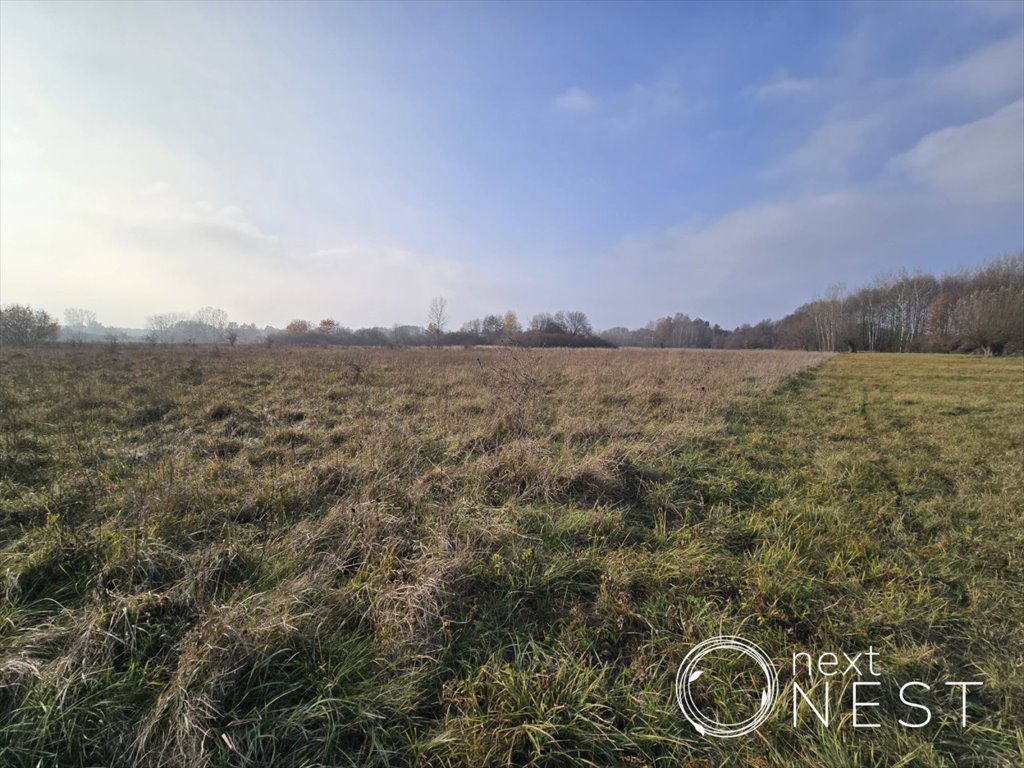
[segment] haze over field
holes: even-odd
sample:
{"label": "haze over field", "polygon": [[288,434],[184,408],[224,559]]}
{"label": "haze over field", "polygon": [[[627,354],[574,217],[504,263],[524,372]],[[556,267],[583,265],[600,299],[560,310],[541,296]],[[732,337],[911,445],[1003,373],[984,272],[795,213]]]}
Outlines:
{"label": "haze over field", "polygon": [[431,296],[448,296],[454,323],[513,307],[524,317],[557,307],[580,307],[598,328],[639,325],[654,316],[683,310],[730,326],[785,314],[834,283],[862,284],[877,273],[903,266],[939,272],[1024,248],[1024,5],[1010,2],[922,4],[564,5],[148,4],[4,4],[0,9],[0,300],[62,309],[92,307],[108,325],[141,327],[152,314],[213,304],[240,319],[282,326],[295,316],[334,317],[351,327],[422,321]]}

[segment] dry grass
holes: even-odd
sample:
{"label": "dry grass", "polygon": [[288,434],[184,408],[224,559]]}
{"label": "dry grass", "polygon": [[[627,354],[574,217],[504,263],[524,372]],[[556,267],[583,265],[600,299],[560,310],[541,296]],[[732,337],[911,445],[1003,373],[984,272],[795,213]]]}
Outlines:
{"label": "dry grass", "polygon": [[[693,741],[671,699],[671,676],[689,644],[726,626],[756,631],[764,644],[844,641],[879,629],[911,663],[952,661],[954,645],[994,632],[984,615],[962,620],[936,582],[913,575],[927,555],[932,573],[961,558],[960,589],[989,601],[1004,593],[989,580],[968,578],[975,566],[1009,579],[1020,566],[992,546],[983,565],[948,517],[951,504],[980,486],[993,496],[978,514],[988,524],[1021,484],[1000,462],[981,486],[971,466],[956,476],[931,446],[959,435],[932,435],[928,412],[916,410],[904,444],[878,422],[865,433],[856,390],[834,400],[849,380],[810,378],[827,356],[801,353],[620,350],[122,349],[5,354],[2,363],[0,563],[5,599],[0,614],[0,757],[10,765],[297,765],[716,764],[730,757],[746,764],[849,764],[865,755],[859,746],[818,734],[792,745],[781,731],[767,731],[778,759],[760,758],[753,746]],[[912,742],[922,765],[942,765],[950,754],[1006,758],[1013,734],[987,741]],[[1020,437],[1003,427],[959,449],[955,463],[976,462]],[[879,433],[925,458],[878,465]],[[889,516],[891,487],[902,484],[915,505]],[[1018,368],[970,360],[982,376]],[[998,411],[1006,395],[986,390],[979,399]],[[1013,657],[991,651],[985,658],[995,672]],[[871,381],[869,399],[893,383]],[[900,550],[878,552],[882,534]],[[849,372],[858,382],[885,371]],[[923,523],[936,541],[916,538]],[[827,481],[806,474],[813,463]]]}

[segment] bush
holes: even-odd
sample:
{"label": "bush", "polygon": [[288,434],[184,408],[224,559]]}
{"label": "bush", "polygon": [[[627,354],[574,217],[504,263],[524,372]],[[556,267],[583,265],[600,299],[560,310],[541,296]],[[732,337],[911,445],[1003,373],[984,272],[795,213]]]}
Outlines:
{"label": "bush", "polygon": [[34,310],[28,305],[11,304],[0,310],[0,344],[13,346],[26,347],[56,340],[60,327],[59,323],[44,310]]}

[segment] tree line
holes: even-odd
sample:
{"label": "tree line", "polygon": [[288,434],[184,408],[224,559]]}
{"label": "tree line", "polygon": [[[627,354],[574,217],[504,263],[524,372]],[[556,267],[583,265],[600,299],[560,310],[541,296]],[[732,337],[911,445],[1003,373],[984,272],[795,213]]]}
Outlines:
{"label": "tree line", "polygon": [[315,323],[300,319],[290,322],[283,331],[269,335],[266,340],[268,344],[320,344],[390,346],[475,346],[498,345],[582,347],[586,346],[609,347],[614,345],[594,333],[587,315],[580,310],[537,313],[524,327],[513,310],[490,314],[466,322],[457,330],[450,330],[447,300],[437,296],[430,304],[426,326],[408,325],[354,329],[343,326],[330,317]]}
{"label": "tree line", "polygon": [[[726,331],[705,321],[678,314],[649,323],[640,341],[643,345],[737,349],[754,348],[800,349],[826,351],[947,352],[976,353],[988,355],[1024,353],[1024,252],[990,261],[983,266],[938,277],[925,273],[909,274],[904,270],[892,276],[878,278],[868,286],[849,292],[836,285],[823,297],[807,303],[779,320],[767,320]],[[621,343],[622,329],[613,329],[611,340]]]}
{"label": "tree line", "polygon": [[779,320],[766,320],[728,330],[706,320],[679,313],[654,320],[635,330],[617,326],[596,334],[586,314],[580,310],[537,313],[523,326],[514,310],[490,314],[466,322],[457,330],[449,330],[448,301],[437,296],[429,306],[425,325],[400,325],[351,329],[328,317],[315,323],[301,318],[291,321],[284,329],[233,322],[223,310],[206,306],[192,313],[168,313],[149,316],[145,329],[120,329],[103,326],[92,311],[73,307],[65,311],[63,326],[46,311],[15,303],[0,309],[0,345],[31,346],[60,341],[76,343],[134,341],[152,343],[387,346],[463,345],[582,346],[622,346],[731,349],[772,348],[828,351],[957,352],[991,355],[1024,353],[1024,252],[993,260],[983,266],[938,277],[924,273],[909,274],[904,270],[851,292],[835,285],[824,296],[803,305]]}

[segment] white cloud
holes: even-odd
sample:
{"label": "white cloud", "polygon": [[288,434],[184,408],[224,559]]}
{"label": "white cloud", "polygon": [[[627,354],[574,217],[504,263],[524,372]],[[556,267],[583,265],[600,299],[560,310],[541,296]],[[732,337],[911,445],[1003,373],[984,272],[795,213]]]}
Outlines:
{"label": "white cloud", "polygon": [[868,148],[873,138],[877,136],[882,126],[880,119],[872,115],[856,117],[832,117],[821,123],[801,146],[786,157],[783,164],[787,170],[794,171],[805,179],[829,182],[841,182],[847,179],[850,164]]}
{"label": "white cloud", "polygon": [[583,89],[573,87],[555,98],[555,105],[559,110],[579,115],[587,115],[599,125],[616,132],[626,132],[639,127],[652,120],[679,114],[687,105],[680,82],[674,77],[666,76],[647,82],[639,82],[622,91],[602,94],[600,98]]}
{"label": "white cloud", "polygon": [[758,98],[766,100],[809,93],[815,90],[818,84],[818,80],[811,78],[796,78],[789,75],[783,70],[776,74],[773,79],[755,88],[754,92]]}
{"label": "white cloud", "polygon": [[1024,21],[1024,4],[1011,0],[954,0],[957,8],[972,15],[978,15],[1000,21],[1010,18],[1014,18],[1020,21]]}
{"label": "white cloud", "polygon": [[992,99],[1003,99],[1021,94],[1024,89],[1024,33],[1019,32],[979,49],[958,60],[936,70],[918,74],[927,92],[932,97],[951,99],[962,102],[972,103]]}
{"label": "white cloud", "polygon": [[[857,185],[839,184],[829,191],[753,203],[704,222],[692,221],[645,236],[635,236],[621,244],[602,278],[618,292],[646,306],[682,309],[728,325],[791,312],[793,295],[811,298],[836,282],[862,283],[870,276],[897,266],[929,268],[936,253],[955,246],[961,238],[975,248],[993,248],[992,253],[1023,248],[1020,225],[1024,193],[1024,101],[1017,101],[988,116],[964,125],[950,126],[923,136],[910,150],[890,158],[875,181]],[[845,126],[833,133],[833,141],[820,137],[802,157],[806,163],[831,156],[837,146],[853,152],[871,126]],[[615,270],[626,258],[632,268],[625,278]],[[636,276],[659,274],[657,286]]]}
{"label": "white cloud", "polygon": [[875,48],[879,18],[858,26],[838,48],[829,78],[813,81],[791,78],[784,69],[753,93],[764,99],[813,91],[827,100],[827,111],[798,146],[770,171],[788,173],[813,186],[844,184],[850,177],[850,168],[862,157],[871,167],[897,148],[892,141],[905,142],[908,132],[932,129],[939,115],[976,116],[990,112],[1024,95],[1024,31],[1015,32],[942,63],[919,67],[902,76],[888,77],[880,74],[875,64],[881,53]]}
{"label": "white cloud", "polygon": [[[963,206],[926,193],[914,193],[874,186],[758,203],[732,211],[706,223],[686,223],[621,246],[600,277],[608,289],[640,309],[641,315],[621,319],[630,324],[656,313],[683,310],[729,327],[768,317],[780,317],[794,309],[796,300],[809,300],[835,283],[862,284],[870,277],[899,266],[933,268],[931,260],[948,239],[967,234],[977,244],[976,230],[988,223],[998,226],[1001,219],[990,208]],[[1023,245],[1005,241],[1001,247],[1018,248]],[[621,264],[628,259],[629,271],[624,273]],[[1004,214],[1000,222],[1004,228],[1009,214]]]}
{"label": "white cloud", "polygon": [[[593,211],[565,213],[566,248],[549,245],[534,226],[509,247],[509,217],[477,222],[476,200],[455,207],[447,197],[462,187],[445,181],[459,171],[459,151],[434,136],[412,140],[401,127],[423,123],[409,116],[439,112],[425,97],[423,113],[383,107],[376,80],[361,78],[303,91],[303,69],[282,68],[280,54],[247,43],[245,30],[229,36],[203,13],[192,13],[173,33],[141,11],[125,35],[114,9],[103,27],[90,6],[75,23],[52,23],[28,36],[9,23],[4,40],[0,280],[4,300],[38,302],[59,312],[60,303],[89,306],[106,322],[139,325],[148,313],[220,305],[238,319],[281,324],[297,314],[313,320],[329,315],[351,325],[420,322],[432,295],[445,294],[460,319],[510,307],[524,309],[632,307],[637,322],[678,307],[727,324],[790,310],[794,297],[809,296],[845,271],[858,281],[880,264],[905,263],[961,226],[975,249],[1019,228],[1023,164],[1021,104],[1022,91],[1024,39],[1018,32],[948,64],[895,74],[872,41],[879,25],[866,29],[813,80],[780,71],[744,95],[795,107],[750,132],[773,144],[819,106],[818,122],[802,125],[804,142],[780,161],[787,176],[768,180],[784,191],[704,222],[669,228],[627,250],[635,265],[617,259],[603,271],[590,268]],[[685,69],[692,81],[667,76],[620,87],[598,81],[541,96],[547,119],[560,112],[571,131],[622,138],[621,145],[657,153],[667,145],[636,134],[702,115],[699,85],[722,81],[715,67]],[[480,255],[539,250],[553,253],[542,272],[511,262],[499,267]],[[723,106],[723,122],[694,126],[715,136],[742,136],[743,128]],[[705,205],[700,176],[680,182],[678,205]],[[596,163],[591,183],[614,185],[623,163]],[[346,102],[337,120],[312,94],[329,92]],[[481,172],[480,184],[499,191],[503,180]],[[46,15],[51,6],[22,6],[16,13]],[[648,220],[633,209],[607,222]],[[745,188],[741,168],[721,188]],[[873,183],[861,179],[882,165],[886,171]],[[160,42],[187,41],[188,54]],[[1002,228],[987,226],[997,214],[1004,216]],[[711,188],[708,202],[728,195]],[[717,103],[706,112],[717,121]]]}
{"label": "white cloud", "polygon": [[893,158],[888,165],[891,171],[903,173],[913,180],[967,201],[994,203],[1024,201],[1024,100],[1018,100],[991,115],[967,124],[944,128],[926,135],[910,150]]}
{"label": "white cloud", "polygon": [[98,214],[115,221],[116,225],[136,232],[145,231],[155,236],[176,237],[184,241],[192,241],[199,245],[219,245],[243,249],[252,254],[281,254],[283,247],[279,237],[264,232],[238,205],[218,205],[205,200],[189,201],[170,189],[165,189],[160,194],[137,198],[114,209],[109,208],[97,210]]}
{"label": "white cloud", "polygon": [[623,93],[615,96],[610,100],[608,120],[609,126],[616,130],[627,131],[635,128],[652,119],[662,118],[680,113],[686,106],[680,83],[674,77],[664,77],[648,83],[637,83]]}
{"label": "white cloud", "polygon": [[597,106],[595,99],[584,89],[577,87],[573,87],[556,97],[554,101],[556,107],[562,111],[574,113],[589,113],[594,111]]}

